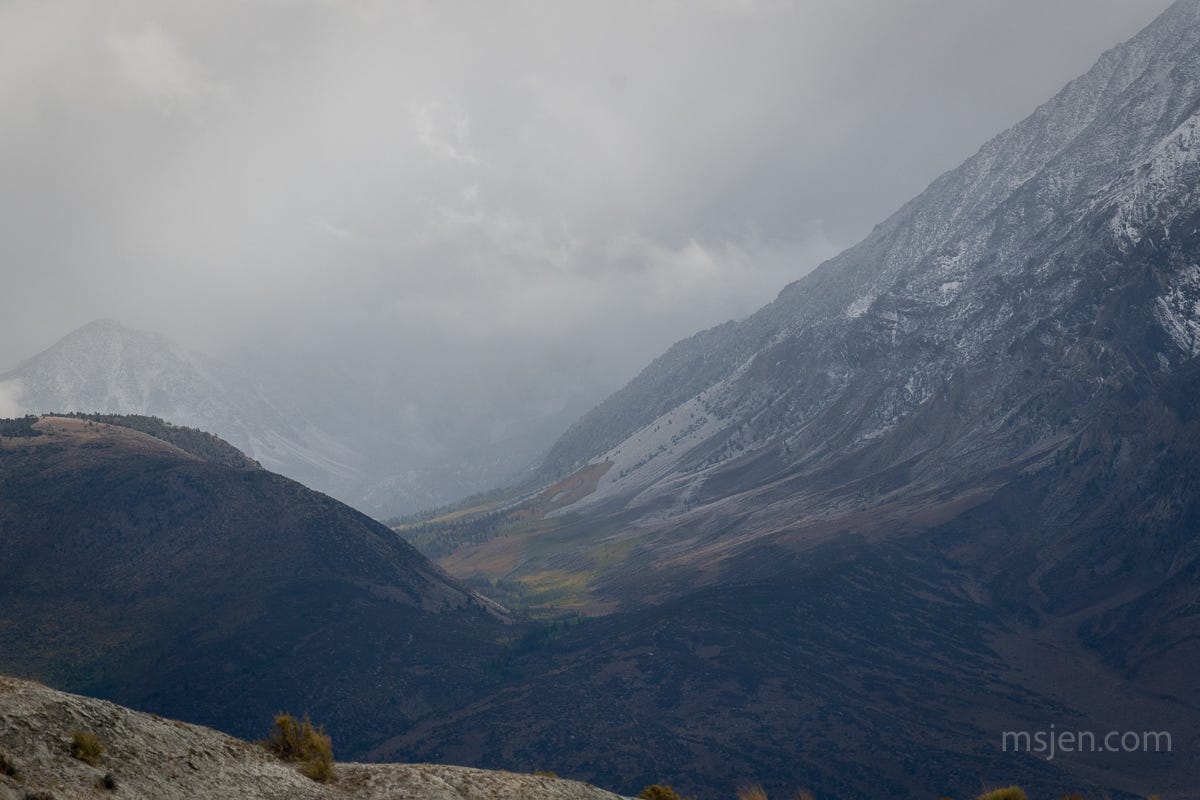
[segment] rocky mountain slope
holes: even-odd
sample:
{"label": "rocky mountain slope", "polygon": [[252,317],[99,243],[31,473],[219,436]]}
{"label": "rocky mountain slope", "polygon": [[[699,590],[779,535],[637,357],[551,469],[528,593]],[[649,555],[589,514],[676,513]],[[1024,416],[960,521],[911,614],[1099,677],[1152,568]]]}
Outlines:
{"label": "rocky mountain slope", "polygon": [[683,341],[567,432],[543,468],[547,482],[569,472],[592,489],[556,503],[562,487],[410,526],[404,535],[440,551],[440,563],[481,589],[532,600],[538,612],[607,614],[555,642],[553,677],[526,672],[509,693],[488,698],[396,744],[488,762],[492,752],[458,745],[464,730],[517,721],[533,738],[507,747],[552,748],[572,768],[603,769],[519,710],[535,696],[589,709],[588,720],[631,720],[619,767],[636,776],[671,763],[663,777],[689,788],[715,785],[732,764],[786,789],[805,784],[840,797],[956,792],[972,779],[1003,780],[1006,768],[1060,794],[1084,783],[1114,791],[1195,794],[1200,778],[1185,757],[1099,756],[1040,763],[997,752],[1001,730],[1047,727],[1167,729],[1194,748],[1200,688],[1192,669],[1200,636],[1200,485],[1200,348],[1200,139],[1200,1],[1180,0],[1137,36],[1103,55],[1093,69],[883,222],[863,241],[788,288],[756,315]]}
{"label": "rocky mountain slope", "polygon": [[[607,580],[645,582],[638,567],[649,564],[689,585],[724,575],[720,564],[769,535],[806,539],[852,529],[905,529],[908,518],[950,518],[1019,477],[1031,477],[1068,458],[1081,482],[1131,457],[1092,452],[1105,421],[1146,413],[1146,433],[1168,417],[1187,413],[1172,399],[1190,390],[1200,328],[1195,232],[1200,206],[1200,145],[1195,134],[1200,118],[1200,4],[1182,0],[1133,39],[1103,55],[1093,69],[898,211],[863,241],[783,291],[777,300],[753,316],[684,340],[574,426],[556,445],[542,471],[546,476],[606,466],[594,493],[554,512],[556,530],[514,556],[527,576],[554,570],[586,574],[593,589],[612,595]],[[514,562],[512,539],[459,555],[459,575],[499,576],[488,564]],[[1154,460],[1160,438],[1151,435],[1116,445]],[[607,561],[588,550],[589,531],[605,530]],[[1179,494],[1171,498],[1177,522],[1187,501]]]}
{"label": "rocky mountain slope", "polygon": [[[547,473],[564,472],[619,448],[625,456],[659,419],[697,400],[709,415],[745,423],[774,405],[771,431],[796,433],[822,409],[851,393],[867,368],[881,369],[880,358],[904,360],[888,367],[890,394],[870,400],[871,412],[857,422],[859,435],[877,435],[932,396],[935,386],[956,369],[1000,352],[1063,309],[1079,306],[1076,289],[1091,253],[1107,245],[1121,252],[1168,229],[1194,205],[1195,132],[1200,68],[1195,58],[1198,10],[1194,2],[1182,0],[1130,41],[1105,53],[1094,67],[1021,122],[986,144],[974,157],[939,178],[859,243],[783,290],[777,300],[744,321],[722,325],[677,344],[628,385],[581,420],[556,444],[544,468]],[[1162,352],[1174,364],[1195,354],[1193,327],[1164,310],[1173,345]],[[716,433],[709,427],[670,443],[673,452],[690,449]],[[735,447],[744,451],[766,443],[768,431],[759,429]],[[747,372],[752,362],[773,375]],[[789,363],[780,357],[798,350]]]}
{"label": "rocky mountain slope", "polygon": [[477,691],[487,683],[486,665],[503,654],[502,640],[513,635],[505,611],[460,585],[381,525],[335,501],[248,462],[232,466],[193,446],[191,452],[131,427],[83,419],[47,418],[4,423],[0,436],[0,670],[251,736],[275,710],[297,703],[320,717],[348,752]]}
{"label": "rocky mountain slope", "polygon": [[[38,684],[0,676],[0,754],[15,775],[0,773],[0,799],[19,800],[32,796],[58,799],[120,797],[153,800],[195,800],[236,798],[271,800],[289,798],[383,800],[410,798],[433,800],[618,800],[618,796],[576,781],[430,764],[336,764],[336,781],[321,785],[301,775],[294,766],[282,762],[260,747],[205,728],[137,712],[106,702],[50,690]],[[71,733],[82,730],[97,734],[106,750],[96,766],[71,757],[69,747]],[[111,791],[102,785],[106,774],[114,781]]]}

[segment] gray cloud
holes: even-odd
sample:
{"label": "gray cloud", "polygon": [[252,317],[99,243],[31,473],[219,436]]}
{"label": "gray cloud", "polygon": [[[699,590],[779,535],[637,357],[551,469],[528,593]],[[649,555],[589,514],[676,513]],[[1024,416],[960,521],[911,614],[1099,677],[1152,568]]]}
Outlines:
{"label": "gray cloud", "polygon": [[92,318],[111,316],[214,352],[249,347],[270,362],[334,376],[419,419],[483,408],[487,425],[596,400],[680,336],[756,309],[785,285],[854,240],[944,169],[952,167],[1166,7],[1166,0],[1016,0],[1000,3],[953,0],[428,3],[284,1],[195,3],[130,0],[103,4],[14,0],[0,6],[0,230],[5,289],[0,295],[0,367],[10,365]]}

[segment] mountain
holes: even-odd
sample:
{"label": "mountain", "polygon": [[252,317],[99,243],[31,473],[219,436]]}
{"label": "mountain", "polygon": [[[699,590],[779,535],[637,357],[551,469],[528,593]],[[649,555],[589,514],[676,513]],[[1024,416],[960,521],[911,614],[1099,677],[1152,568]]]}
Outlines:
{"label": "mountain", "polygon": [[515,634],[505,611],[459,584],[383,526],[336,501],[242,459],[231,459],[229,446],[213,437],[150,419],[43,417],[0,423],[0,670],[248,736],[257,734],[276,710],[298,704],[321,719],[349,752],[489,685],[487,667],[503,655],[503,641]]}
{"label": "mountain", "polygon": [[352,450],[305,417],[294,404],[287,404],[253,380],[249,374],[227,363],[182,348],[161,335],[134,330],[112,320],[98,320],[71,333],[51,347],[0,376],[0,409],[9,415],[71,412],[150,415],[215,433],[271,469],[339,496],[346,495],[358,477],[360,460]]}
{"label": "mountain", "polygon": [[[1200,349],[1200,285],[1193,248],[1200,155],[1196,142],[1200,96],[1200,5],[1186,0],[1099,62],[1028,118],[988,143],[964,165],[942,176],[859,243],[784,290],[774,302],[746,320],[709,330],[678,344],[572,427],[552,450],[541,471],[548,482],[574,470],[604,471],[593,493],[551,513],[562,547],[542,534],[524,569],[579,569],[578,543],[606,519],[609,545],[629,553],[620,570],[626,578],[648,564],[689,584],[700,576],[717,577],[722,563],[771,535],[799,543],[850,530],[885,528],[922,527],[985,501],[1014,480],[1050,481],[1056,465],[1072,464],[1077,478],[1092,470],[1164,470],[1156,455],[1168,428],[1187,424],[1186,397]],[[1171,518],[1186,519],[1186,486],[1179,485]],[[624,591],[603,581],[592,585],[603,594]]]}
{"label": "mountain", "polygon": [[[578,422],[555,445],[540,472],[547,489],[405,525],[400,531],[471,585],[548,616],[574,610],[599,616],[553,642],[541,671],[530,662],[508,690],[392,740],[396,746],[485,764],[526,751],[551,752],[578,774],[660,775],[691,791],[753,772],[778,790],[804,784],[837,797],[955,793],[1018,773],[1048,793],[1086,784],[1099,790],[1195,796],[1200,776],[1182,753],[1199,741],[1200,684],[1193,671],[1200,640],[1200,425],[1195,400],[1200,390],[1200,1],[1182,0],[1036,111],[939,179],[854,246],[787,288],[759,313],[683,340]],[[999,749],[1004,730],[1047,730],[1051,723],[1076,730],[1170,730],[1176,752],[1021,758]],[[604,764],[520,710],[533,700],[575,713],[567,729],[580,741],[610,722],[628,745]],[[465,729],[520,727],[528,736],[464,744]]]}
{"label": "mountain", "polygon": [[[152,800],[222,800],[233,797],[255,800],[273,798],[356,798],[363,800],[418,796],[427,800],[483,800],[489,798],[544,800],[619,800],[618,796],[585,784],[554,778],[426,764],[336,764],[336,781],[322,785],[302,776],[294,766],[279,761],[262,747],[201,727],[132,711],[106,702],[55,691],[30,682],[0,676],[0,763],[9,767],[0,771],[0,800],[18,800],[31,797],[102,797],[104,776],[111,776],[116,796]],[[91,765],[69,756],[70,735],[80,729],[97,735],[106,748],[98,764]]]}
{"label": "mountain", "polygon": [[[629,384],[584,417],[554,446],[542,472],[559,474],[601,456],[672,411],[695,399],[718,414],[750,419],[767,401],[743,395],[773,378],[789,391],[771,400],[787,403],[786,431],[801,427],[821,409],[845,394],[864,367],[881,358],[905,353],[908,361],[889,375],[900,380],[892,395],[875,401],[874,415],[859,424],[887,426],[928,399],[947,373],[983,359],[1081,298],[1073,282],[1104,245],[1124,252],[1185,218],[1191,208],[1198,64],[1194,58],[1196,6],[1183,0],[1129,42],[1104,54],[1096,65],[1020,123],[987,143],[974,157],[939,178],[859,243],[783,290],[776,300],[746,320],[727,323],[678,343]],[[1176,363],[1196,354],[1196,329],[1185,321],[1165,323],[1174,336],[1163,356]],[[813,374],[739,375],[755,361],[760,370],[784,371],[782,357],[799,348]],[[706,429],[684,442],[687,447],[714,435]],[[746,451],[765,439],[757,430],[756,438],[736,445]]]}
{"label": "mountain", "polygon": [[72,332],[45,351],[0,374],[0,416],[70,412],[150,415],[215,433],[269,468],[381,518],[439,506],[520,477],[543,456],[556,434],[566,427],[573,409],[570,404],[531,408],[512,397],[500,402],[498,389],[477,393],[500,407],[490,417],[464,397],[460,406],[419,396],[420,403],[374,388],[371,374],[343,375],[332,365],[299,377],[251,355],[219,359],[183,348],[162,335],[132,329],[112,320],[98,320]]}
{"label": "mountain", "polygon": [[[251,464],[213,463],[205,442],[81,419],[6,422],[0,453],[0,668],[247,733],[274,710],[301,703],[351,751],[379,759],[422,759],[521,769],[548,768],[626,791],[663,781],[706,800],[759,780],[774,795],[803,788],[836,798],[975,796],[982,786],[1020,782],[1040,796],[1197,797],[1200,688],[1194,670],[1200,639],[1200,346],[1200,145],[1200,0],[1182,0],[1030,116],[934,183],[857,245],[785,290],[763,311],[680,343],[571,429],[549,455],[538,491],[494,495],[397,527],[464,583],[452,579],[370,520]],[[1135,736],[1138,747],[1080,752],[1060,745],[1067,731],[1103,745],[1109,732]],[[1011,751],[1004,735],[1060,733],[1056,753]],[[551,620],[515,625],[467,585]]]}

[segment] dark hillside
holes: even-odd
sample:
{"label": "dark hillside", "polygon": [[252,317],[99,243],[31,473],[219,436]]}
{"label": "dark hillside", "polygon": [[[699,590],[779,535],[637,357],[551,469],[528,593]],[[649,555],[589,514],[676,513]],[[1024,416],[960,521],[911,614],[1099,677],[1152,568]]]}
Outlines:
{"label": "dark hillside", "polygon": [[504,613],[454,581],[382,525],[329,498],[282,477],[248,465],[234,467],[204,459],[130,427],[86,419],[46,418],[31,427],[39,436],[0,439],[0,670],[33,677],[66,689],[86,691],[137,707],[212,725],[243,735],[255,735],[278,708],[302,706],[324,721],[346,749],[404,726],[405,720],[454,702],[479,685],[480,665],[494,659],[506,630]]}

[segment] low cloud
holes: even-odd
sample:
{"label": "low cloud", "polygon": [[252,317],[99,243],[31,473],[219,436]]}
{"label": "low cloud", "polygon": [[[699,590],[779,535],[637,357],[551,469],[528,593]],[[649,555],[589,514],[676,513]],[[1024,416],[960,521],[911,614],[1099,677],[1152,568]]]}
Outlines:
{"label": "low cloud", "polygon": [[184,52],[179,42],[155,23],[145,23],[141,29],[132,33],[109,32],[107,42],[121,77],[138,94],[163,103],[168,110],[177,103],[216,93],[216,87],[205,78],[200,68]]}
{"label": "low cloud", "polygon": [[870,227],[997,131],[1023,116],[1115,42],[1132,34],[1167,3],[1078,0],[997,4],[936,0],[825,2],[403,4],[371,2],[44,2],[18,0],[0,5],[0,229],[5,291],[0,294],[0,366],[8,366],[93,318],[114,317],[213,352],[252,349],[268,362],[358,392],[426,419],[466,408],[500,430],[516,415],[594,402],[683,335],[754,310]]}

